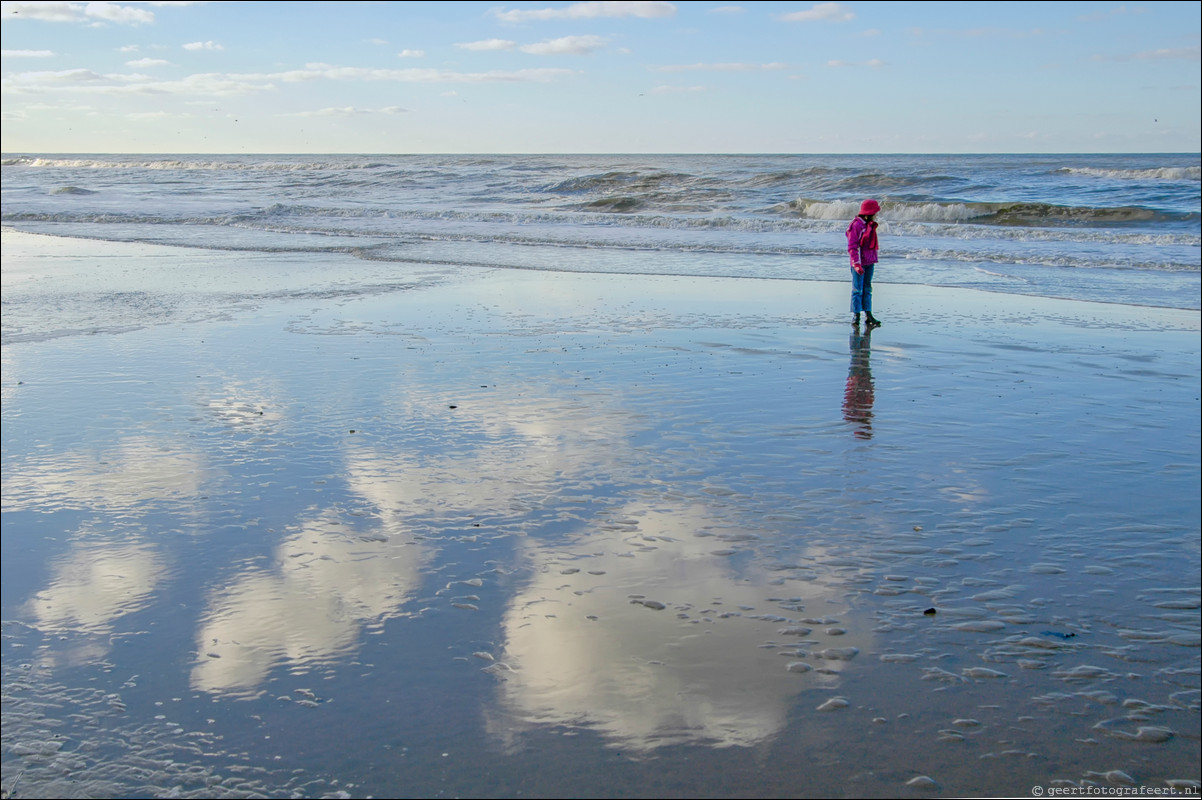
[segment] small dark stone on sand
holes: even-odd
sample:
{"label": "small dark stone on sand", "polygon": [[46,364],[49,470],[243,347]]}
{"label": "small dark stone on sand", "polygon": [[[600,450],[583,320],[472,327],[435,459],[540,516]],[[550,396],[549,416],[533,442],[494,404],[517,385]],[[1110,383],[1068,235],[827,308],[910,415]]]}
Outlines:
{"label": "small dark stone on sand", "polygon": [[1057,637],[1063,639],[1073,638],[1076,634],[1073,632],[1064,632],[1048,630],[1042,632],[1043,635]]}

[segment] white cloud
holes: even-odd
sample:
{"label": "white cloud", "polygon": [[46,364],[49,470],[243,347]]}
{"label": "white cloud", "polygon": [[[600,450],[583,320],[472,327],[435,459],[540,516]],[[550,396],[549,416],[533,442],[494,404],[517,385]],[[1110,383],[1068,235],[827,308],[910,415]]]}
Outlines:
{"label": "white cloud", "polygon": [[276,90],[279,83],[298,83],[325,80],[350,81],[382,81],[408,83],[546,83],[576,74],[573,70],[554,68],[468,73],[431,69],[389,70],[314,64],[301,69],[275,73],[240,74],[193,74],[181,80],[166,81],[139,74],[101,74],[85,69],[17,73],[5,76],[0,87],[4,93],[25,95],[72,92],[88,94],[127,95],[233,96]]}
{"label": "white cloud", "polygon": [[654,68],[656,71],[667,72],[702,71],[723,71],[727,72],[748,71],[771,70],[784,69],[787,65],[780,63],[756,64],[735,62],[731,63],[698,63],[686,65],[668,65]]}
{"label": "white cloud", "polygon": [[1106,12],[1097,13],[1088,15],[1079,15],[1077,20],[1084,21],[1100,21],[1115,16],[1125,15],[1129,13],[1136,14],[1146,13],[1146,9],[1142,7],[1129,7],[1125,5],[1121,5]]}
{"label": "white cloud", "polygon": [[0,57],[7,58],[46,58],[55,56],[54,51],[46,50],[4,50],[0,53]]}
{"label": "white cloud", "polygon": [[458,48],[473,51],[486,51],[509,50],[516,47],[517,43],[509,40],[499,39],[490,39],[473,42],[457,43],[454,46]]}
{"label": "white cloud", "polygon": [[511,23],[565,19],[616,18],[631,16],[641,18],[662,18],[675,16],[677,8],[673,3],[650,0],[638,0],[629,2],[579,2],[566,7],[507,11],[497,10],[494,14],[502,21]]}
{"label": "white cloud", "polygon": [[75,22],[84,21],[82,5],[77,3],[8,2],[2,2],[0,6],[0,11],[6,24],[18,20],[35,20],[51,22]]}
{"label": "white cloud", "polygon": [[879,59],[872,59],[864,61],[831,60],[827,62],[827,66],[835,68],[854,67],[863,67],[878,68],[884,65],[883,61]]}
{"label": "white cloud", "polygon": [[1098,55],[1093,57],[1094,60],[1123,62],[1140,60],[1169,61],[1177,60],[1186,61],[1199,61],[1202,57],[1199,47],[1195,46],[1190,48],[1162,49],[1123,55],[1106,56]]}
{"label": "white cloud", "polygon": [[856,15],[839,3],[828,2],[818,4],[806,11],[788,13],[780,16],[780,20],[791,22],[826,21],[838,22],[852,20]]}
{"label": "white cloud", "polygon": [[189,43],[182,45],[183,49],[191,51],[199,51],[203,50],[212,51],[224,50],[223,46],[210,40],[211,41]]}
{"label": "white cloud", "polygon": [[302,70],[251,76],[230,76],[266,80],[280,80],[286,82],[298,82],[324,79],[339,80],[389,81],[411,83],[483,83],[506,82],[547,82],[576,73],[572,70],[552,68],[509,71],[493,71],[478,73],[464,73],[433,69],[411,69],[395,70],[352,67],[340,67],[323,64],[311,64]]}
{"label": "white cloud", "polygon": [[739,13],[743,13],[747,10],[743,6],[733,5],[722,6],[711,9],[709,9],[707,13],[716,14]]}
{"label": "white cloud", "polygon": [[608,40],[602,37],[589,35],[587,36],[568,36],[542,42],[519,46],[515,41],[503,39],[491,39],[472,42],[456,43],[454,47],[472,51],[505,51],[519,49],[527,54],[540,55],[587,55],[604,46]]}
{"label": "white cloud", "polygon": [[284,116],[311,117],[354,117],[378,114],[393,114],[408,113],[409,109],[397,106],[383,107],[377,109],[350,107],[332,107],[311,111],[300,112]]}
{"label": "white cloud", "polygon": [[140,52],[140,46],[135,44],[131,44],[133,45],[128,45],[117,48],[117,52],[126,53],[133,53]]}
{"label": "white cloud", "polygon": [[104,76],[87,69],[70,69],[70,70],[17,73],[4,79],[4,84],[6,88],[11,84],[24,83],[32,85],[75,84],[88,84],[99,81],[104,81]]}
{"label": "white cloud", "polygon": [[530,54],[539,55],[588,55],[606,45],[606,39],[598,36],[589,35],[585,36],[569,36],[538,43],[521,46],[520,51]]}
{"label": "white cloud", "polygon": [[1047,30],[1036,28],[1027,30],[1000,28],[988,28],[983,27],[968,29],[935,29],[909,28],[907,32],[916,37],[948,37],[965,39],[984,38],[1013,39],[1021,39],[1031,37],[1041,37],[1047,35]]}
{"label": "white cloud", "polygon": [[135,68],[147,68],[157,66],[162,66],[169,65],[171,62],[162,59],[145,58],[127,62],[126,65]]}
{"label": "white cloud", "polygon": [[747,71],[755,69],[754,65],[738,63],[718,64],[696,63],[688,65],[667,65],[655,68],[656,71],[665,72],[706,71]]}
{"label": "white cloud", "polygon": [[398,53],[398,57],[403,58],[423,58],[425,55],[425,50],[405,49]]}
{"label": "white cloud", "polygon": [[241,76],[195,75],[177,81],[160,81],[141,74],[117,74],[103,75],[87,69],[19,73],[3,78],[2,89],[5,94],[38,94],[71,92],[85,94],[118,95],[134,95],[138,94],[224,96],[247,94],[272,88],[268,81],[246,79]]}
{"label": "white cloud", "polygon": [[72,2],[2,2],[0,6],[0,11],[6,23],[16,20],[35,20],[47,22],[84,22],[88,23],[109,22],[124,24],[135,24],[152,23],[155,19],[153,12],[142,9],[105,2],[76,3]]}
{"label": "white cloud", "polygon": [[978,28],[962,31],[960,35],[971,37],[980,37],[985,36],[1007,38],[1016,38],[1037,37],[1047,35],[1046,29],[1036,28],[1028,30],[1003,29],[993,28]]}
{"label": "white cloud", "polygon": [[84,12],[86,16],[108,22],[114,22],[124,24],[135,24],[152,23],[156,20],[153,12],[142,9],[105,2],[87,2],[84,7]]}
{"label": "white cloud", "polygon": [[1196,46],[1191,48],[1165,49],[1160,49],[1136,54],[1134,58],[1142,60],[1175,60],[1200,61],[1200,48]]}

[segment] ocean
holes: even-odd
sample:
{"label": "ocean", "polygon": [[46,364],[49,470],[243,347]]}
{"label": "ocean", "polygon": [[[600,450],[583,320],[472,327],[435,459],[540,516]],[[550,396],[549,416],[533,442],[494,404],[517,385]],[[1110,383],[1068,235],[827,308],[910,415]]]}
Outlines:
{"label": "ocean", "polygon": [[[1157,154],[1084,156],[8,156],[4,157],[0,590],[1,797],[885,798],[1166,793],[1198,797],[1202,678],[1199,156]],[[883,203],[874,329],[851,325],[845,227],[868,195]]]}
{"label": "ocean", "polygon": [[1188,309],[1202,306],[1202,197],[1198,154],[1068,155],[830,155],[330,156],[47,155],[10,154],[3,157],[3,224],[23,231],[87,238],[254,252],[348,251],[363,259],[400,264],[428,263],[535,270],[840,281],[848,279],[843,231],[865,196],[881,200],[882,261],[875,282],[970,288],[1002,293]]}

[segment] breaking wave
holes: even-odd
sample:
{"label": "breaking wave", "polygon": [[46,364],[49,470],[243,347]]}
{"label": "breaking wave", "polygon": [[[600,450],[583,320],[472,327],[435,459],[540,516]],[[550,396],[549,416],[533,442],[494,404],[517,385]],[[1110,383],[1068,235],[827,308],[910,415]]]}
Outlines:
{"label": "breaking wave", "polygon": [[[988,224],[1010,226],[1109,226],[1128,223],[1163,222],[1188,222],[1198,219],[1198,214],[1173,214],[1140,207],[1086,207],[1062,206],[1044,203],[916,203],[894,202],[887,199],[882,201],[881,219],[887,221]],[[859,209],[859,201],[821,201],[798,199],[789,205],[800,218],[822,220],[846,220],[855,216]]]}
{"label": "breaking wave", "polygon": [[1129,180],[1186,181],[1202,181],[1202,167],[1196,166],[1190,167],[1169,167],[1138,169],[1109,169],[1084,167],[1074,168],[1061,168],[1058,172],[1066,174],[1083,175],[1110,179]]}
{"label": "breaking wave", "polygon": [[17,156],[0,160],[1,166],[54,169],[92,169],[97,170],[120,169],[209,171],[314,171],[355,169],[359,170],[389,168],[397,165],[380,162],[349,163],[344,161],[334,162],[307,162],[266,161],[250,158],[243,160],[220,159],[208,160],[165,158],[161,159],[125,160],[107,158],[65,158]]}

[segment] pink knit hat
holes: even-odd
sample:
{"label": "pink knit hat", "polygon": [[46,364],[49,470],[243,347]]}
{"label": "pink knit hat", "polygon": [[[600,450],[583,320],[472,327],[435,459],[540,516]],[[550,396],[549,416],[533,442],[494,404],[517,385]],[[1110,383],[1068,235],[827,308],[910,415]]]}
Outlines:
{"label": "pink knit hat", "polygon": [[867,199],[862,202],[859,213],[862,215],[874,215],[879,212],[881,207],[879,202],[874,199]]}

